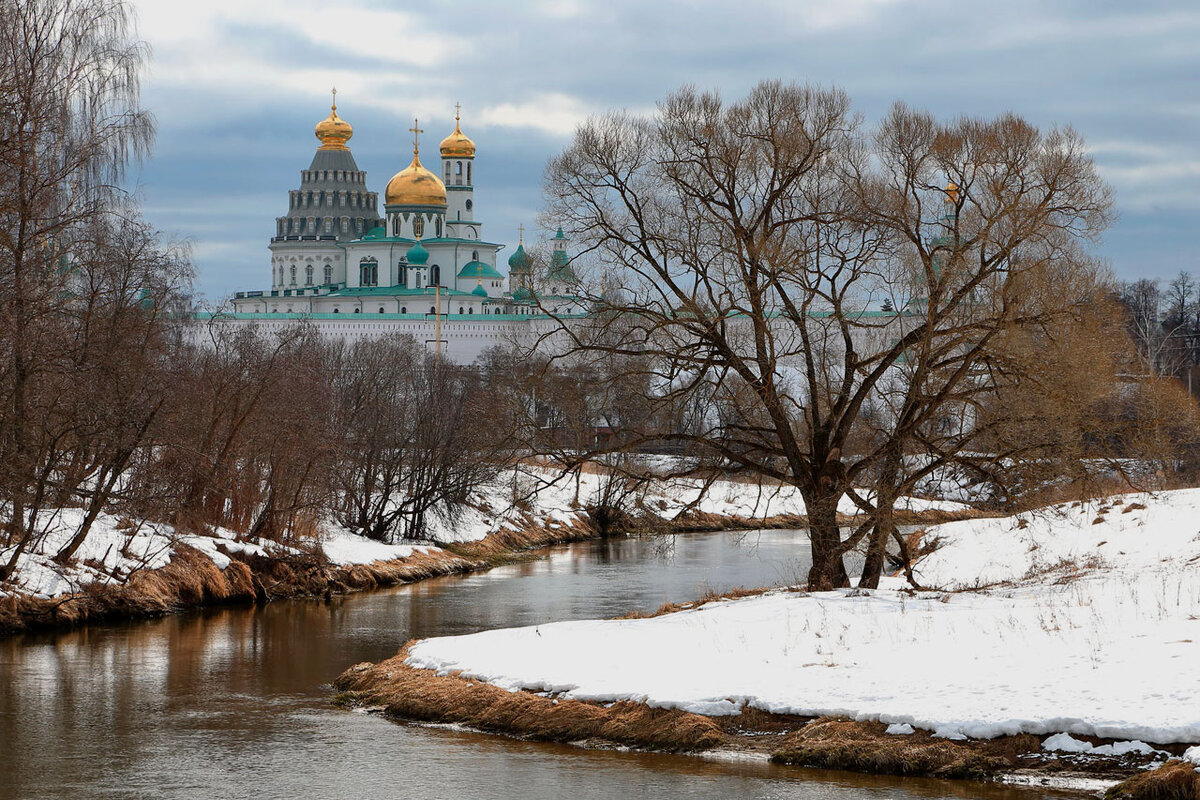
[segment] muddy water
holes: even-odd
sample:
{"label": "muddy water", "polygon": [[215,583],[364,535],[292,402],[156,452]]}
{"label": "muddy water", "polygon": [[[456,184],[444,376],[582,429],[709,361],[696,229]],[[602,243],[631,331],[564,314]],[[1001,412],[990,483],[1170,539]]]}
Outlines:
{"label": "muddy water", "polygon": [[328,682],[350,664],[391,656],[406,639],[563,619],[609,616],[697,597],[706,591],[795,581],[805,570],[803,533],[778,531],[744,536],[713,534],[677,537],[669,549],[641,540],[587,543],[553,549],[547,558],[471,576],[432,580],[410,587],[351,596],[326,604],[316,601],[279,602],[262,609],[228,609],[126,625],[91,627],[67,633],[0,640],[0,798],[418,798],[425,800],[468,798],[803,798],[813,800],[856,800],[860,798],[1037,798],[1041,792],[926,780],[906,780],[639,753],[585,751],[569,747],[529,743],[447,729],[399,725],[371,715],[331,707]]}

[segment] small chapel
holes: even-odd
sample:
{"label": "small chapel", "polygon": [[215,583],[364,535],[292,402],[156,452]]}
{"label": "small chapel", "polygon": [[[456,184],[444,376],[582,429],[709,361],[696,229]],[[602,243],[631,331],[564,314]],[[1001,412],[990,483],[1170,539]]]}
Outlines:
{"label": "small chapel", "polygon": [[543,275],[535,275],[521,235],[507,262],[507,276],[497,262],[504,245],[486,240],[474,198],[476,143],[462,131],[460,107],[456,106],[455,127],[440,143],[438,173],[423,165],[420,155],[420,134],[425,133],[414,119],[411,162],[387,181],[380,216],[377,193],[368,189],[366,173],[359,169],[348,145],[354,129],[337,114],[336,89],[330,115],[314,127],[319,144],[309,167],[301,172],[300,187],[289,192],[287,213],[277,218],[270,242],[271,289],[239,292],[232,298],[236,318],[251,319],[298,317],[349,319],[381,321],[437,318],[449,325],[458,320],[508,320],[553,315],[578,316],[586,311],[571,289],[577,282],[568,251],[569,241],[560,228],[552,240],[551,262]]}

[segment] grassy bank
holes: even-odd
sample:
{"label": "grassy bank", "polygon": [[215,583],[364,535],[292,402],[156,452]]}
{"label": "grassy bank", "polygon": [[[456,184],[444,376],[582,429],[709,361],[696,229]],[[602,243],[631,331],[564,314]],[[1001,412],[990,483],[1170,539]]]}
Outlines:
{"label": "grassy bank", "polygon": [[76,592],[49,597],[15,593],[0,599],[0,636],[47,629],[61,629],[102,621],[151,618],[201,607],[258,604],[289,598],[329,596],[415,582],[428,578],[487,569],[521,557],[524,552],[543,547],[595,538],[597,532],[585,523],[519,531],[506,530],[475,542],[430,548],[399,559],[352,565],[334,565],[319,552],[297,555],[265,555],[242,552],[226,552],[231,562],[221,569],[202,551],[182,544],[176,546],[170,561],[164,566],[134,574],[125,583],[91,584]]}
{"label": "grassy bank", "polygon": [[[407,666],[409,644],[385,662],[355,664],[335,679],[335,703],[379,710],[395,721],[455,723],[483,732],[594,747],[633,747],[656,752],[687,753],[718,751],[760,754],[775,763],[883,775],[924,776],[988,782],[1019,775],[1027,782],[1050,780],[1067,784],[1076,778],[1092,778],[1116,784],[1109,793],[1110,798],[1196,800],[1200,779],[1192,765],[1174,760],[1155,771],[1145,771],[1151,759],[1141,752],[1106,758],[1081,759],[1040,750],[1040,736],[1023,734],[987,740],[949,741],[919,730],[907,735],[888,734],[886,724],[835,717],[802,717],[746,708],[740,715],[711,717],[677,709],[661,709],[628,700],[607,705],[528,691],[511,692],[479,681]],[[1112,739],[1084,738],[1093,745],[1111,744]]]}
{"label": "grassy bank", "polygon": [[[344,705],[377,709],[393,720],[460,724],[480,731],[534,740],[598,747],[622,746],[669,753],[696,753],[715,750],[758,754],[781,764],[868,773],[991,781],[1014,775],[1037,779],[1098,778],[1119,784],[1109,796],[1125,798],[1194,798],[1198,795],[1160,793],[1194,785],[1190,764],[1186,775],[1176,760],[1154,772],[1143,771],[1150,759],[1142,753],[1082,760],[1040,750],[1041,738],[1030,733],[987,740],[949,741],[919,730],[907,735],[888,735],[886,724],[829,717],[816,718],[777,714],[747,707],[737,716],[711,717],[675,709],[654,708],[632,701],[603,704],[526,691],[511,692],[484,682],[407,666],[410,642],[395,656],[382,662],[353,665],[335,680],[336,701]],[[1097,745],[1113,741],[1089,736],[1086,740]]]}
{"label": "grassy bank", "polygon": [[[102,621],[151,618],[201,607],[262,603],[291,598],[328,596],[416,582],[427,578],[483,570],[528,557],[531,551],[550,546],[599,538],[602,534],[584,513],[565,521],[501,528],[475,541],[443,543],[403,558],[350,565],[333,564],[319,552],[264,554],[218,548],[231,562],[220,569],[207,554],[186,544],[176,544],[170,561],[161,567],[137,572],[121,583],[85,584],[80,590],[48,597],[16,592],[0,597],[0,636],[38,630],[61,629]],[[696,512],[671,520],[646,514],[624,519],[618,535],[649,535],[736,529],[805,528],[808,520],[803,515],[781,514],[762,519]],[[931,511],[910,515],[910,522],[938,523],[947,519],[974,516],[975,512]]]}

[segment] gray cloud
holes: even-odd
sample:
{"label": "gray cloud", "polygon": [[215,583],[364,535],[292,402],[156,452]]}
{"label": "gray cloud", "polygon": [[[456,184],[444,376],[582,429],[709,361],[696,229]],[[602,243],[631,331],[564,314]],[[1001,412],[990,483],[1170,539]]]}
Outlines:
{"label": "gray cloud", "polygon": [[161,123],[157,153],[139,174],[149,218],[168,232],[193,238],[202,289],[213,297],[266,284],[267,239],[315,145],[311,127],[327,113],[329,85],[338,83],[340,113],[356,127],[351,147],[376,191],[407,162],[407,132],[412,115],[420,115],[430,150],[451,127],[454,101],[464,104],[464,127],[479,145],[478,201],[487,236],[514,244],[517,224],[531,225],[540,203],[543,164],[566,143],[573,120],[606,108],[652,109],[656,100],[685,82],[737,96],[762,77],[844,86],[870,122],[898,98],[943,117],[1016,111],[1039,125],[1072,124],[1084,134],[1116,194],[1120,218],[1099,249],[1121,277],[1164,276],[1196,266],[1195,210],[1200,209],[1200,103],[1196,91],[1200,14],[1191,3],[1058,2],[980,2],[861,0],[838,3],[780,0],[741,2],[491,2],[459,0],[422,6],[350,3],[331,13],[328,4],[264,0],[252,6],[230,0],[191,9],[179,21],[169,0],[143,0],[142,26],[157,55],[143,95]]}

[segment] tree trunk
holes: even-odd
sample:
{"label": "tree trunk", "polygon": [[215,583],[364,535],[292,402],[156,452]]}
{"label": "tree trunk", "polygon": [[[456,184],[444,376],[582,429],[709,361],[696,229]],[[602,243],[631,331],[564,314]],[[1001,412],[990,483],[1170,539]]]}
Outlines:
{"label": "tree trunk", "polygon": [[840,496],[821,496],[806,500],[812,561],[808,576],[808,590],[813,591],[826,591],[850,586],[840,547],[841,538],[837,520],[837,507]]}
{"label": "tree trunk", "polygon": [[874,589],[878,588],[884,565],[886,554],[886,544],[895,529],[894,518],[894,499],[889,495],[879,495],[876,503],[875,524],[869,540],[866,556],[858,587]]}

